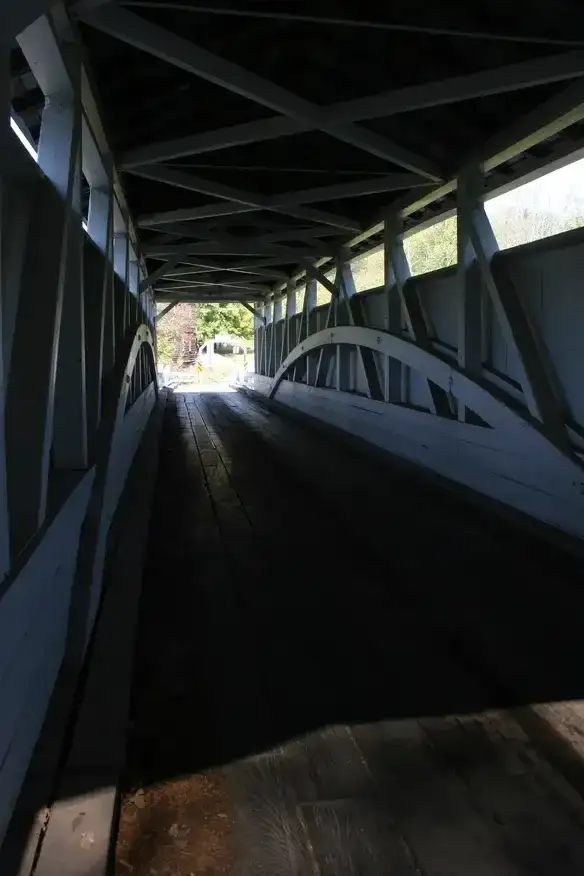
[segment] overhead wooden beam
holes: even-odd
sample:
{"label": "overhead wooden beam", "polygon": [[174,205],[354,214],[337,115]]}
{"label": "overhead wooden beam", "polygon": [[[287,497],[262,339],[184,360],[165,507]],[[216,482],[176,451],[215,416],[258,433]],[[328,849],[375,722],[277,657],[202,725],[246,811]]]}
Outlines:
{"label": "overhead wooden beam", "polygon": [[288,207],[296,204],[301,205],[307,203],[357,197],[367,195],[431,185],[430,181],[412,173],[396,173],[385,176],[327,186],[322,186],[304,190],[290,192],[275,196],[270,200],[280,207]]}
{"label": "overhead wooden beam", "polygon": [[264,285],[241,282],[235,282],[227,280],[217,281],[186,280],[182,281],[182,285],[196,289],[200,287],[211,288],[223,288],[239,290],[265,296],[271,291],[270,288]]}
{"label": "overhead wooden beam", "polygon": [[256,211],[258,207],[241,205],[230,202],[219,201],[197,208],[185,208],[142,216],[138,220],[139,227],[153,227],[164,224],[192,220],[210,218],[218,216],[228,215],[252,212]]}
{"label": "overhead wooden beam", "polygon": [[[431,351],[432,347],[425,316],[418,290],[412,287],[410,270],[403,246],[403,228],[399,218],[393,217],[387,220],[387,233],[385,239],[385,244],[388,249],[387,255],[388,269],[391,273],[390,286],[394,288],[400,300],[406,324],[410,337],[424,350]],[[442,388],[428,381],[429,400],[432,411],[439,416],[448,417],[453,416],[449,398]]]}
{"label": "overhead wooden beam", "polygon": [[336,295],[339,287],[334,283],[320,270],[308,260],[302,260],[305,270],[307,276],[315,280],[330,292],[331,295]]}
{"label": "overhead wooden beam", "polygon": [[139,292],[141,293],[153,285],[165,275],[168,271],[172,269],[181,262],[183,256],[187,255],[190,249],[190,244],[187,244],[175,251],[165,263],[155,270],[139,283]]}
{"label": "overhead wooden beam", "polygon": [[155,319],[157,324],[161,320],[174,308],[176,307],[179,302],[177,301],[173,301],[166,307],[160,312],[156,315]]}
{"label": "overhead wooden beam", "polygon": [[513,91],[584,76],[584,50],[579,49],[575,51],[558,53],[545,57],[456,77],[426,83],[397,90],[388,91],[366,98],[359,98],[334,105],[327,114],[328,118],[336,123],[378,118]]}
{"label": "overhead wooden beam", "polygon": [[242,305],[259,321],[265,326],[266,321],[264,316],[250,304],[246,301],[241,301]]}
{"label": "overhead wooden beam", "polygon": [[222,291],[216,287],[168,287],[163,286],[155,288],[155,301],[204,301],[221,303],[222,302],[238,302],[254,300],[263,301],[263,295],[259,295],[255,296],[245,291],[241,291],[238,295],[236,290],[226,288]]}
{"label": "overhead wooden beam", "polygon": [[[341,230],[326,226],[317,226],[310,228],[292,228],[282,227],[265,234],[253,235],[254,242],[271,243],[286,241],[317,241],[321,237],[341,236]],[[221,234],[221,229],[216,227],[210,228],[206,227],[206,223],[188,222],[170,223],[164,225],[165,239],[158,242],[171,243],[174,237],[184,237],[196,240],[205,240],[230,239],[230,234]]]}
{"label": "overhead wooden beam", "polygon": [[480,169],[475,167],[471,186],[468,182],[461,189],[460,210],[462,214],[469,243],[474,251],[482,279],[507,342],[516,350],[523,373],[522,385],[528,407],[532,415],[540,419],[556,443],[568,445],[564,413],[554,386],[553,369],[543,344],[538,340],[535,327],[532,323],[505,264],[496,260],[499,249],[493,230],[480,197],[482,177]]}
{"label": "overhead wooden beam", "polygon": [[[206,254],[211,255],[274,256],[282,259],[280,263],[284,264],[297,262],[299,258],[306,256],[318,257],[324,250],[307,247],[288,248],[283,246],[264,244],[255,244],[253,240],[249,241],[245,240],[239,243],[229,244],[218,242],[192,242],[188,244],[174,245],[152,245],[144,244],[143,249],[144,255],[154,258],[165,258],[177,254],[184,256],[184,261],[188,261],[187,255],[195,255]],[[330,247],[323,252],[330,255],[333,251]]]}
{"label": "overhead wooden beam", "polygon": [[120,155],[120,166],[126,170],[145,165],[180,157],[201,154],[240,145],[273,139],[298,133],[303,127],[295,120],[284,116],[277,116],[227,127],[217,130],[188,136],[146,146]]}
{"label": "overhead wooden beam", "polygon": [[[336,103],[322,110],[329,121],[335,123],[346,121],[355,122],[459,102],[582,76],[584,72],[583,52],[575,51],[505,66],[389,91],[368,97]],[[288,117],[273,117],[154,144],[123,154],[120,160],[123,169],[189,155],[195,155],[253,142],[258,142],[309,131],[310,127]]]}
{"label": "overhead wooden beam", "polygon": [[246,276],[255,276],[266,279],[277,280],[284,278],[287,276],[283,271],[269,270],[262,267],[262,263],[269,265],[274,263],[281,264],[282,259],[269,259],[261,260],[258,265],[248,264],[246,262],[228,263],[222,264],[205,259],[203,263],[188,263],[180,266],[166,273],[167,278],[179,277],[184,275],[210,273],[219,271],[229,273],[240,274]]}
{"label": "overhead wooden beam", "polygon": [[440,173],[432,162],[370,131],[353,124],[340,124],[323,120],[321,108],[275,84],[180,37],[122,8],[105,6],[81,16],[85,22],[135,47],[204,79],[318,130],[322,130],[338,139],[435,181],[440,179]]}
{"label": "overhead wooden beam", "polygon": [[[225,199],[239,205],[281,213],[301,219],[333,226],[345,230],[354,231],[359,229],[358,223],[345,217],[325,212],[292,206],[280,205],[278,199],[267,197],[201,178],[175,169],[156,165],[151,167],[141,167],[130,171],[135,175],[190,191],[214,196]],[[156,223],[151,216],[147,225],[164,224],[165,214],[158,214]],[[171,216],[173,221],[177,211],[172,211]]]}
{"label": "overhead wooden beam", "polygon": [[[469,164],[477,164],[485,171],[494,170],[514,156],[520,154],[571,126],[584,121],[584,78],[580,78],[535,109],[514,120],[482,145]],[[430,205],[455,192],[457,188],[457,178],[453,177],[445,183],[414,197],[409,192],[392,204],[392,212],[397,214],[403,219],[418,213]],[[549,166],[547,158],[531,158],[521,164],[523,171],[503,185],[501,177],[493,174],[487,180],[485,194],[493,195],[537,178],[545,173]],[[362,233],[346,242],[346,246],[362,245],[369,237],[383,233],[384,221],[380,216]],[[555,156],[563,163],[569,163],[570,159],[583,144],[581,137],[573,144],[570,140]],[[300,281],[305,273],[303,267],[292,276],[296,282]],[[324,255],[319,264],[324,265],[328,259]],[[285,286],[285,282],[277,286],[278,290]]]}

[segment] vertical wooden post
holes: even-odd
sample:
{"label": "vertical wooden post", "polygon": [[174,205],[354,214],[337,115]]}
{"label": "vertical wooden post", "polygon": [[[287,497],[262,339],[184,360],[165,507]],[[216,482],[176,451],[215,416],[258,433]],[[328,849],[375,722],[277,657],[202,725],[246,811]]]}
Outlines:
{"label": "vertical wooden post", "polygon": [[[105,332],[105,324],[108,295],[111,299],[112,212],[112,186],[103,188],[91,187],[90,192],[88,223],[88,236],[94,241],[95,249],[88,247],[87,255],[90,260],[85,273],[85,293],[87,372],[87,401],[88,435],[91,443],[94,439],[101,417],[101,401],[106,343],[109,348],[108,368],[113,364],[113,350],[112,325],[108,326],[109,332]],[[99,261],[91,254],[100,255]],[[102,270],[96,270],[99,263]]]}
{"label": "vertical wooden post", "polygon": [[[479,197],[480,178],[471,170],[466,169],[459,174],[457,190],[457,199],[458,205],[457,224],[458,344],[458,365],[476,379],[480,378],[482,370],[482,312],[481,277],[470,235],[471,205]],[[466,406],[458,404],[458,419],[462,422],[477,422],[477,417]]]}
{"label": "vertical wooden post", "polygon": [[[422,348],[432,352],[432,347],[421,302],[417,290],[411,287],[409,266],[403,246],[403,229],[401,219],[397,217],[392,217],[386,221],[387,232],[385,244],[388,251],[389,264],[400,301],[407,328],[411,338],[417,342]],[[451,417],[452,411],[448,395],[443,389],[428,381],[430,406],[434,413],[446,417]],[[409,401],[403,390],[408,388],[402,386],[402,401]],[[402,368],[402,379],[406,371]]]}
{"label": "vertical wooden post", "polygon": [[[71,92],[63,101],[72,103],[73,145],[70,190],[65,189],[64,167],[51,154],[48,161],[57,174],[56,183],[63,197],[67,198],[66,236],[67,248],[64,270],[64,286],[58,351],[54,406],[53,465],[55,469],[86,469],[88,462],[87,437],[87,420],[84,277],[83,273],[84,233],[82,226],[81,193],[81,74],[79,53],[71,51],[68,56],[73,78]],[[52,135],[39,145],[39,165],[45,163],[44,148],[52,152],[60,138],[68,135],[60,127],[68,124],[68,109],[53,115],[52,122],[56,127]],[[58,175],[61,171],[63,176],[59,182]]]}
{"label": "vertical wooden post", "polygon": [[[86,440],[83,333],[80,329],[83,309],[80,275],[81,216],[78,210],[79,156],[81,133],[80,94],[76,87],[65,88],[62,77],[58,82],[62,90],[48,95],[41,127],[38,162],[46,177],[36,188],[26,242],[26,253],[15,324],[6,403],[6,441],[11,463],[7,478],[13,552],[18,553],[42,524],[46,516],[51,450],[59,466],[76,467],[86,465]],[[65,428],[66,413],[60,409],[55,424],[55,399],[59,350],[60,354],[61,400],[65,386],[69,386],[67,405],[71,416],[70,433]],[[65,305],[63,344],[59,345],[66,288],[68,292]],[[65,350],[68,339],[73,345]]]}
{"label": "vertical wooden post", "polygon": [[530,321],[521,300],[504,264],[496,262],[498,245],[479,194],[483,183],[480,168],[468,169],[468,182],[462,192],[463,200],[464,226],[478,263],[483,283],[491,299],[494,311],[508,343],[515,347],[523,372],[522,384],[528,408],[531,414],[541,420],[553,440],[569,449],[564,412],[565,407],[551,361],[534,325]]}
{"label": "vertical wooden post", "polygon": [[[393,244],[393,232],[391,221],[386,219],[384,226],[384,284],[386,303],[386,330],[395,334],[401,334],[402,328],[402,306],[392,265],[391,254],[391,248]],[[401,362],[386,356],[384,360],[384,400],[393,404],[405,401],[402,397],[402,372],[404,367]]]}

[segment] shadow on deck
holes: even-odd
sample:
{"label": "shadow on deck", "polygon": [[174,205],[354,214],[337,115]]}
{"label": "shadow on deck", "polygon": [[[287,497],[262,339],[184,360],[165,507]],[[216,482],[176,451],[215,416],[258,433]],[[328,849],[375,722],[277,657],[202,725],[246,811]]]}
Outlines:
{"label": "shadow on deck", "polygon": [[280,873],[437,872],[549,873],[561,859],[566,872],[582,872],[584,807],[560,774],[537,756],[524,730],[544,742],[575,786],[583,787],[581,761],[551,727],[523,705],[581,699],[584,691],[581,651],[584,597],[579,562],[412,474],[335,441],[238,394],[172,397],[161,437],[160,467],[142,602],[132,708],[133,729],[128,751],[127,789],[118,854],[119,872],[148,873],[160,829],[187,869],[196,854],[210,872]]}

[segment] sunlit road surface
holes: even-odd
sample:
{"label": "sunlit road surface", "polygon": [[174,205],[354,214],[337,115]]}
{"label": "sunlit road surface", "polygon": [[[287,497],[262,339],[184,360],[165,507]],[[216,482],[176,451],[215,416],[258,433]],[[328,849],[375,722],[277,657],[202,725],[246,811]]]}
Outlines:
{"label": "sunlit road surface", "polygon": [[176,390],[177,393],[219,393],[234,392],[236,391],[233,385],[229,383],[204,382],[198,383],[194,382],[191,384],[181,384]]}

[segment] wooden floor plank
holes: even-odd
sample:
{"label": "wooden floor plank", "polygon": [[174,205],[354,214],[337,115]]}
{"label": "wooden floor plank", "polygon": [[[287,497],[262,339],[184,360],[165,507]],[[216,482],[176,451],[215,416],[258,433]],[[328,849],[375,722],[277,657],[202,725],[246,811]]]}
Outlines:
{"label": "wooden floor plank", "polygon": [[[404,475],[236,394],[175,395],[162,441],[161,473],[151,535],[151,557],[144,589],[129,758],[126,817],[139,787],[156,810],[155,826],[148,829],[146,816],[136,816],[117,872],[147,876],[163,862],[184,876],[204,846],[205,873],[284,876],[412,876],[536,876],[584,873],[584,804],[502,705],[517,705],[495,671],[511,663],[509,677],[533,694],[534,675],[528,672],[537,629],[518,644],[526,558],[540,570],[553,569],[553,590],[560,588],[576,612],[584,601],[573,585],[572,566],[537,546],[423,482]],[[552,661],[544,676],[550,687],[576,640],[561,646],[558,613],[552,614],[544,653]],[[187,800],[198,838],[196,848],[178,817],[177,793]],[[543,617],[552,579],[534,591],[534,603]],[[210,817],[196,820],[194,799]],[[504,553],[507,575],[494,576]],[[549,656],[552,641],[560,655]]]}

